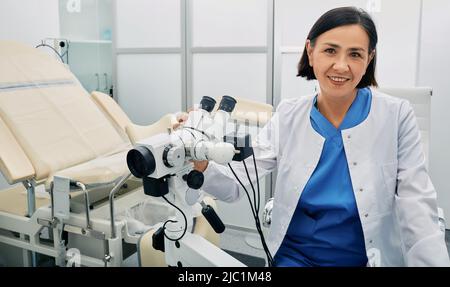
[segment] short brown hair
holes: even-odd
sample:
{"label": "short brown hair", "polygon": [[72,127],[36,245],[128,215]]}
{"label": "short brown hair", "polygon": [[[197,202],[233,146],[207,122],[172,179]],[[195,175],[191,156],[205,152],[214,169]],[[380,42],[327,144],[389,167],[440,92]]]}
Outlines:
{"label": "short brown hair", "polygon": [[[314,46],[316,39],[322,34],[334,28],[347,25],[358,24],[365,30],[369,37],[369,54],[375,50],[378,38],[375,24],[368,13],[361,9],[354,7],[342,7],[333,9],[327,12],[320,17],[313,26],[306,40],[310,40],[312,46]],[[298,65],[298,77],[304,77],[308,80],[312,80],[316,79],[313,69],[310,65],[306,47],[306,44],[302,56]],[[360,82],[358,83],[357,88],[363,88],[369,86],[378,86],[375,76],[376,60],[376,53],[368,66],[366,72]]]}

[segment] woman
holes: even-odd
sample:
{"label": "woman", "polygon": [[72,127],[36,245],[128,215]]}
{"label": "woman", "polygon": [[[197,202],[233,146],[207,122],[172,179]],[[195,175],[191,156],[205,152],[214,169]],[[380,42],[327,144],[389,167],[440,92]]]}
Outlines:
{"label": "woman", "polygon": [[[260,175],[278,169],[271,227],[268,242],[276,266],[363,266],[370,265],[393,266],[446,266],[450,264],[443,232],[439,229],[437,212],[436,193],[427,172],[417,124],[412,108],[407,101],[384,95],[369,87],[377,87],[375,76],[377,33],[374,23],[367,13],[354,7],[332,9],[319,18],[310,31],[299,66],[298,75],[310,80],[317,79],[320,87],[319,94],[282,101],[278,107],[276,114],[258,136],[254,144],[257,165]],[[214,163],[198,162],[194,166],[205,174],[204,190],[220,199],[230,202],[240,198],[239,186],[229,168]],[[233,168],[242,180],[247,177],[240,164],[234,164]],[[368,260],[368,256],[375,256],[375,260]]]}

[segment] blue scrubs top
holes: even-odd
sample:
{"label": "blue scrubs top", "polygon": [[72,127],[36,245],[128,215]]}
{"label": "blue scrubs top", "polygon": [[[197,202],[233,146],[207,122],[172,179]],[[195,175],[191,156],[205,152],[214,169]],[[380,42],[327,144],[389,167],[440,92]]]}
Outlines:
{"label": "blue scrubs top", "polygon": [[339,128],[335,128],[316,108],[317,95],[314,99],[314,103],[310,116],[312,126],[325,140],[320,160],[302,193],[284,239],[274,258],[275,266],[365,266],[367,262],[364,237],[354,195],[341,134],[341,130],[351,128],[359,124],[367,118],[370,110],[372,94],[369,88],[359,89],[355,98]]}

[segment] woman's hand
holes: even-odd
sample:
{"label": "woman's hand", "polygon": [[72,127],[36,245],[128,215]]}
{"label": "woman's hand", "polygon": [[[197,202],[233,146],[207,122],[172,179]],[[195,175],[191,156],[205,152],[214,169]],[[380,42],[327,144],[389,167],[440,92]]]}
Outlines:
{"label": "woman's hand", "polygon": [[178,122],[173,125],[173,130],[175,130],[185,123],[187,121],[189,114],[185,112],[181,112],[176,115],[176,121]]}
{"label": "woman's hand", "polygon": [[205,171],[208,165],[208,161],[206,160],[204,161],[193,161],[194,165],[194,169],[198,171],[203,172]]}

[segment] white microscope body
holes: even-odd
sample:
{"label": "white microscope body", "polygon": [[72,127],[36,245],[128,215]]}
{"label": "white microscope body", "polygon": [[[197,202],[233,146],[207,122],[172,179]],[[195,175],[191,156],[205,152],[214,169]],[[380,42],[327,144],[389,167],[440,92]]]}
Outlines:
{"label": "white microscope body", "polygon": [[169,266],[245,266],[241,263],[202,237],[192,233],[193,217],[203,214],[216,232],[220,233],[224,231],[225,227],[213,209],[202,201],[203,193],[200,189],[203,183],[203,174],[193,169],[193,161],[211,160],[221,164],[226,164],[239,157],[244,155],[236,144],[236,137],[224,137],[227,123],[236,102],[232,97],[224,96],[216,113],[212,115],[215,102],[213,98],[205,97],[201,101],[199,110],[191,111],[185,124],[175,131],[167,134],[161,134],[139,141],[127,156],[128,167],[133,175],[143,180],[145,194],[153,196],[164,196],[168,194],[169,199],[177,208],[176,218],[170,219],[153,235],[153,247],[165,252],[166,262]]}

